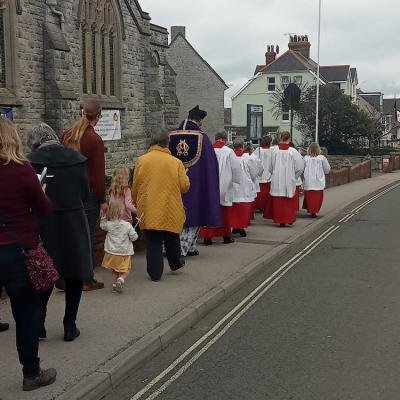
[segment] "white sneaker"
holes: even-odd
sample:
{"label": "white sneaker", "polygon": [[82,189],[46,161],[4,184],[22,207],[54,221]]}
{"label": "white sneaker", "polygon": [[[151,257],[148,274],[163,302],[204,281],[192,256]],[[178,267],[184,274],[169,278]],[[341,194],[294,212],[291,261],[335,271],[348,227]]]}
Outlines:
{"label": "white sneaker", "polygon": [[112,293],[117,293],[116,284],[113,284],[112,287]]}
{"label": "white sneaker", "polygon": [[123,292],[124,280],[124,279],[120,277],[119,279],[118,277],[116,284],[115,283],[116,287],[115,288],[118,293],[122,293]]}

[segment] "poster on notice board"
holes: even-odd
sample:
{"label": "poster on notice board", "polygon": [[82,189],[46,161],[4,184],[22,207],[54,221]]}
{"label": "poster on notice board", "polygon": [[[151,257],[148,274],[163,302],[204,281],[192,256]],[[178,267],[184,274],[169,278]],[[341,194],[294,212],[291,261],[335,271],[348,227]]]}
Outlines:
{"label": "poster on notice board", "polygon": [[104,141],[117,140],[121,139],[122,136],[121,131],[120,110],[102,110],[102,117],[96,126],[95,130],[101,137]]}

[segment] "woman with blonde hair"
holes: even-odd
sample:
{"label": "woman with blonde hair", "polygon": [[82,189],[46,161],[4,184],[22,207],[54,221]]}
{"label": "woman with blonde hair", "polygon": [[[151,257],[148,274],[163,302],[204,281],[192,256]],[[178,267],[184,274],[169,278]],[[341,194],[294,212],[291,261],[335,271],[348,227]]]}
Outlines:
{"label": "woman with blonde hair", "polygon": [[308,213],[314,218],[316,217],[322,206],[323,200],[323,196],[326,183],[325,175],[329,173],[331,169],[330,165],[326,157],[321,154],[320,146],[316,143],[311,143],[308,149],[307,154],[304,159],[305,160],[304,183],[304,203],[303,207],[307,209]]}
{"label": "woman with blonde hair", "polygon": [[129,186],[129,182],[128,172],[126,168],[120,167],[122,168],[117,168],[114,172],[109,193],[110,197],[109,204],[117,204],[122,207],[124,211],[122,219],[128,222],[132,223],[132,214],[136,214],[137,210],[132,201],[132,195],[131,190]]}
{"label": "woman with blonde hair", "polygon": [[12,123],[0,116],[0,185],[1,189],[0,204],[0,288],[4,286],[9,296],[13,315],[16,325],[16,342],[20,362],[23,367],[23,391],[30,391],[53,383],[56,379],[56,373],[55,369],[41,370],[38,355],[39,332],[38,315],[40,311],[40,296],[34,292],[27,271],[25,261],[25,250],[33,249],[37,247],[39,243],[36,221],[51,212],[51,203],[43,191],[35,172],[28,162],[23,152],[22,143],[17,131]]}
{"label": "woman with blonde hair", "polygon": [[[93,100],[85,102],[83,109],[82,117],[69,129],[63,135],[61,141],[65,146],[81,153],[87,160],[86,164],[88,173],[90,193],[85,204],[85,210],[88,221],[92,248],[92,262],[94,268],[95,262],[94,254],[96,225],[100,215],[100,208],[106,211],[107,205],[105,199],[105,151],[103,142],[100,136],[96,133],[95,128],[101,118],[102,107],[98,101]],[[94,290],[103,288],[104,284],[96,281],[94,278],[94,271],[92,270],[90,281],[86,282],[84,286],[84,290]]]}

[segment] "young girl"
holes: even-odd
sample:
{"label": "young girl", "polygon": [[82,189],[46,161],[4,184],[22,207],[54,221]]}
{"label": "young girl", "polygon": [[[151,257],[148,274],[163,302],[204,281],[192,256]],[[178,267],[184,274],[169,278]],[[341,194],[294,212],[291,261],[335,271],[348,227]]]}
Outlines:
{"label": "young girl", "polygon": [[304,185],[304,206],[314,219],[320,210],[323,202],[323,197],[326,181],[325,175],[329,173],[331,168],[327,159],[321,153],[321,149],[317,143],[311,143],[307,151],[308,155],[305,156]]}
{"label": "young girl", "polygon": [[132,201],[131,191],[129,187],[128,178],[128,172],[126,168],[117,168],[114,173],[112,180],[111,185],[109,192],[110,197],[109,204],[117,204],[123,207],[124,212],[123,213],[122,219],[127,222],[132,223],[132,214],[136,214],[137,210]]}
{"label": "young girl", "polygon": [[107,234],[105,242],[105,253],[102,265],[105,268],[112,270],[112,278],[113,292],[122,293],[125,281],[131,269],[132,257],[134,253],[133,242],[137,240],[138,236],[135,230],[130,223],[122,219],[124,214],[125,209],[120,205],[116,203],[111,203],[106,216],[102,215],[100,226]]}

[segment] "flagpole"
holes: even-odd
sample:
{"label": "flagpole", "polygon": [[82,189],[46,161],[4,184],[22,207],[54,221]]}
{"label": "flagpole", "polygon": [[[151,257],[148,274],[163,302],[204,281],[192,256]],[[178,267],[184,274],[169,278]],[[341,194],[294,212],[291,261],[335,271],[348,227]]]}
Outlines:
{"label": "flagpole", "polygon": [[322,0],[319,0],[319,5],[318,26],[318,44],[317,65],[317,76],[316,97],[316,119],[315,138],[315,142],[319,144],[319,108],[320,86],[320,47],[321,25],[321,18]]}

